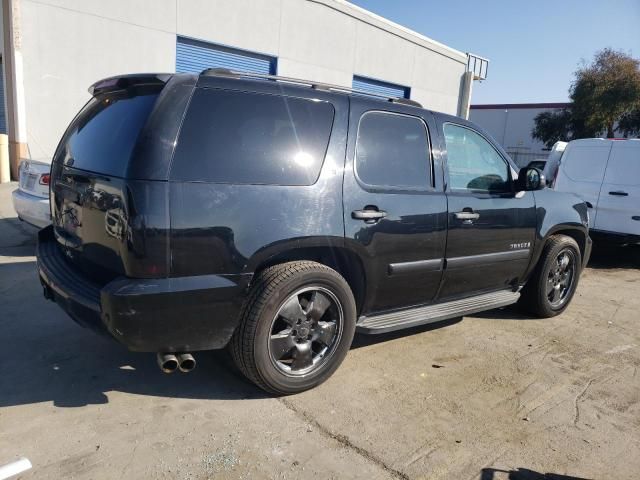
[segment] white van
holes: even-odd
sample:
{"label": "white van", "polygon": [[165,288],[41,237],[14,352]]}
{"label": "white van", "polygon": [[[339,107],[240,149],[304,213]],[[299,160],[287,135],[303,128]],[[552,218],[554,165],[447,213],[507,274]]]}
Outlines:
{"label": "white van", "polygon": [[609,240],[616,240],[622,243],[640,243],[640,140],[579,139],[568,143],[562,156],[553,189],[575,193],[583,199],[590,208],[590,235],[594,237],[605,236]]}
{"label": "white van", "polygon": [[561,141],[557,141],[553,146],[546,161],[544,166],[543,173],[546,179],[548,185],[553,185],[558,172],[560,161],[568,143]]}

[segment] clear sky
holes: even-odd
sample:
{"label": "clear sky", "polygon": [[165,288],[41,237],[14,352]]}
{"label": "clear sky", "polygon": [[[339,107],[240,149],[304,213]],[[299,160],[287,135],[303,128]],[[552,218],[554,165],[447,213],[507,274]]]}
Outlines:
{"label": "clear sky", "polygon": [[349,0],[353,3],[460,51],[473,53],[490,59],[488,78],[483,83],[474,82],[472,104],[487,103],[562,102],[568,101],[568,88],[582,59],[591,60],[595,52],[608,46],[640,58],[640,0],[431,0]]}

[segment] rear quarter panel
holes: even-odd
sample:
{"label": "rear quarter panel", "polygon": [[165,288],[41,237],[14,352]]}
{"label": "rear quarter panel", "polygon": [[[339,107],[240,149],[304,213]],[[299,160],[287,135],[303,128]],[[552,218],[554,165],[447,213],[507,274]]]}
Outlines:
{"label": "rear quarter panel", "polygon": [[344,242],[342,187],[349,105],[347,97],[331,97],[336,112],[326,156],[318,180],[311,186],[241,185],[201,182],[169,182],[171,221],[171,276],[250,273],[271,257],[292,249],[321,246],[342,246]]}

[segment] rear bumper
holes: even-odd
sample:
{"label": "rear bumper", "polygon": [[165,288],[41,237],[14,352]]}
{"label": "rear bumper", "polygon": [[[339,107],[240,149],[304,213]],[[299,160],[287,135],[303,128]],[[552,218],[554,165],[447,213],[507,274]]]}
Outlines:
{"label": "rear bumper", "polygon": [[44,198],[26,193],[19,189],[12,191],[12,199],[14,208],[20,218],[25,221],[39,228],[43,228],[51,223],[49,202],[48,198]]}
{"label": "rear bumper", "polygon": [[79,324],[102,333],[107,333],[133,351],[167,352],[207,350],[223,348],[229,341],[239,321],[240,310],[251,275],[208,275],[188,277],[153,279],[141,279],[119,278],[105,285],[98,285],[68,262],[55,240],[52,226],[39,231],[36,253],[38,270],[46,297],[56,302]]}

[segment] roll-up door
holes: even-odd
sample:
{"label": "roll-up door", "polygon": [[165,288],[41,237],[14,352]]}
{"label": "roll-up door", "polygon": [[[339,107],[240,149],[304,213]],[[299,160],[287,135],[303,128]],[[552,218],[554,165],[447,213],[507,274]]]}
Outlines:
{"label": "roll-up door", "polygon": [[233,70],[264,74],[275,74],[276,66],[276,58],[269,56],[190,39],[178,37],[176,55],[176,73],[198,73],[208,68],[227,68]]}
{"label": "roll-up door", "polygon": [[363,91],[370,93],[389,97],[406,98],[410,98],[410,87],[395,84],[359,76],[354,76],[352,85],[353,89]]}

